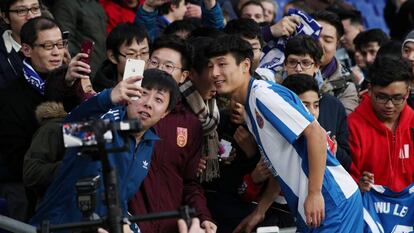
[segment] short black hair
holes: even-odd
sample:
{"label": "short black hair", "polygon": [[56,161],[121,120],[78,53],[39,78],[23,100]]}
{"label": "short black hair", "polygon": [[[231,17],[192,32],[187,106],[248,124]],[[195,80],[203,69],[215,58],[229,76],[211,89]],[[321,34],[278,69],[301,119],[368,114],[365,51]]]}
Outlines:
{"label": "short black hair", "polygon": [[177,83],[171,75],[164,71],[157,69],[146,69],[143,74],[143,78],[141,86],[144,88],[151,90],[160,90],[164,91],[169,92],[170,96],[169,105],[168,103],[167,111],[171,111],[175,106],[180,96],[180,93],[179,88]]}
{"label": "short black hair", "polygon": [[[128,47],[135,41],[138,43],[142,42],[147,39],[149,45],[150,40],[148,34],[145,27],[140,24],[126,23],[122,23],[113,28],[107,37],[106,42],[106,50],[111,50],[115,55],[119,55],[119,49],[125,42]],[[115,56],[116,60],[118,56]]]}
{"label": "short black hair", "polygon": [[341,17],[342,20],[346,20],[349,19],[351,24],[354,25],[364,25],[363,17],[362,16],[360,11],[356,10],[348,10],[344,12],[343,17]]}
{"label": "short black hair", "polygon": [[402,44],[400,41],[394,40],[390,40],[382,45],[378,51],[376,57],[381,56],[392,56],[396,57],[401,58],[402,56],[401,50]]}
{"label": "short black hair", "polygon": [[[218,38],[211,43],[206,49],[206,55],[208,59],[215,57],[222,56],[226,55],[230,53],[235,59],[238,66],[244,59],[249,59],[251,64],[253,60],[253,53],[251,45],[246,41],[242,39],[236,35],[225,35]],[[250,66],[250,74],[253,74],[252,66]]]}
{"label": "short black hair", "polygon": [[197,27],[195,23],[195,20],[184,19],[182,20],[177,20],[168,25],[163,32],[164,35],[168,35],[183,31],[190,33],[188,34],[190,35],[192,31],[196,29]]}
{"label": "short black hair", "polygon": [[323,50],[318,40],[313,39],[311,36],[307,35],[298,35],[293,37],[287,41],[284,54],[285,54],[285,60],[290,54],[297,55],[308,55],[313,59],[315,63],[320,64],[322,56],[323,56]]}
{"label": "short black hair", "polygon": [[[7,18],[9,18],[9,12],[11,5],[12,5],[19,1],[20,0],[1,0],[0,7],[1,12],[4,13]],[[42,9],[42,1],[40,0],[38,0],[39,5]]]}
{"label": "short black hair", "polygon": [[344,34],[344,28],[342,23],[341,20],[338,15],[330,11],[325,11],[318,11],[311,14],[311,17],[318,21],[322,21],[327,23],[335,27],[338,41]]}
{"label": "short black hair", "polygon": [[285,78],[283,82],[282,81],[282,85],[294,92],[296,95],[300,95],[308,91],[313,91],[317,93],[319,96],[319,89],[318,85],[316,81],[312,76],[305,74],[292,74]]}
{"label": "short black hair", "polygon": [[186,0],[172,0],[170,1],[169,1],[165,3],[158,7],[159,13],[160,15],[164,15],[169,13],[171,5],[177,6],[178,7],[181,2]]}
{"label": "short black hair", "polygon": [[45,16],[40,16],[28,20],[22,27],[20,32],[21,42],[22,43],[30,45],[28,46],[33,46],[34,42],[36,41],[38,37],[38,33],[41,31],[50,29],[54,28],[58,28],[59,29],[57,22],[54,20]]}
{"label": "short black hair", "polygon": [[390,56],[380,56],[375,59],[373,64],[369,67],[368,78],[372,86],[378,86],[385,87],[389,85],[393,82],[400,81],[404,81],[408,83],[412,81],[413,77],[411,66],[409,62],[404,59],[399,58]]}
{"label": "short black hair", "polygon": [[376,28],[377,29],[372,29],[361,32],[356,36],[353,42],[357,50],[360,50],[369,43],[372,42],[377,42],[380,47],[390,40],[386,33],[380,29]]}
{"label": "short black hair", "polygon": [[208,58],[206,57],[205,50],[208,46],[212,43],[213,39],[208,37],[194,37],[196,38],[191,38],[187,41],[191,44],[194,52],[192,58],[192,68],[200,75],[207,66],[208,64]]}
{"label": "short black hair", "polygon": [[191,37],[204,37],[217,38],[226,34],[223,31],[216,28],[204,26],[201,27],[199,27],[192,31],[190,38]]}
{"label": "short black hair", "polygon": [[191,67],[191,65],[192,49],[186,41],[179,37],[174,35],[165,35],[160,37],[155,40],[151,49],[151,54],[155,51],[162,48],[168,48],[180,53],[181,57],[182,67],[183,70],[189,70]]}
{"label": "short black hair", "polygon": [[261,30],[260,26],[257,22],[252,19],[248,18],[240,18],[229,21],[224,28],[224,32],[228,34],[235,34],[243,37],[250,40],[253,39],[258,39],[262,47],[263,47],[263,43]]}
{"label": "short black hair", "polygon": [[332,8],[328,10],[331,11],[335,13],[339,16],[341,20],[347,20],[349,19],[351,24],[354,25],[363,25],[364,23],[363,18],[360,11],[351,9],[350,10],[346,9],[338,8]]}

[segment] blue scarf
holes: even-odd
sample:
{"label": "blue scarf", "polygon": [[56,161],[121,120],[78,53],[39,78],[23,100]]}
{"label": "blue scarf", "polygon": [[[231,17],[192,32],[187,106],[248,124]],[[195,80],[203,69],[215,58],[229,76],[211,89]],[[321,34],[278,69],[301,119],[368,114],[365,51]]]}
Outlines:
{"label": "blue scarf", "polygon": [[34,89],[42,95],[44,95],[45,86],[45,82],[27,61],[25,58],[23,61],[23,73],[26,80],[29,84]]}

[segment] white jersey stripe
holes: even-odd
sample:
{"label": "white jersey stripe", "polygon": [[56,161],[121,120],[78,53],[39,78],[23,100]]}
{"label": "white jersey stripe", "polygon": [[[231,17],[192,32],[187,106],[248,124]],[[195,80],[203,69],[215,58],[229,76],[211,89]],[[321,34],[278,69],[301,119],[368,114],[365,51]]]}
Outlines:
{"label": "white jersey stripe", "polygon": [[[264,115],[269,120],[275,117],[285,124],[287,128],[291,130],[296,136],[296,138],[289,138],[284,135],[291,144],[295,139],[297,139],[303,131],[312,121],[308,119],[288,102],[277,93],[269,88],[262,88],[256,92],[253,88],[257,100],[261,102],[265,106],[267,106],[272,115]],[[281,126],[272,121],[273,128],[274,127],[278,130]],[[308,114],[311,120],[310,114]]]}
{"label": "white jersey stripe", "polygon": [[341,165],[337,165],[339,166],[327,166],[327,168],[334,178],[339,187],[344,194],[345,198],[347,199],[353,195],[357,190],[358,192],[358,187],[354,180],[352,178]]}
{"label": "white jersey stripe", "polygon": [[364,220],[369,227],[372,232],[373,233],[384,233],[384,231],[381,231],[377,224],[376,224],[374,220],[369,213],[365,208],[363,208],[363,212]]}
{"label": "white jersey stripe", "polygon": [[[298,219],[298,224],[305,228],[304,202],[308,193],[308,167],[307,146],[306,139],[300,136],[305,128],[315,119],[306,111],[304,106],[298,97],[288,90],[276,84],[271,84],[264,81],[251,80],[248,93],[248,99],[245,105],[248,116],[246,122],[250,130],[253,134],[260,148],[263,155],[269,160],[273,167],[273,174],[279,176],[278,178],[287,201],[294,214]],[[352,197],[355,192],[359,192],[357,186],[350,176],[339,164],[335,158],[327,154],[327,169],[326,167],[323,183],[323,193],[326,200],[332,200],[326,202],[326,209],[334,210],[347,199]]]}

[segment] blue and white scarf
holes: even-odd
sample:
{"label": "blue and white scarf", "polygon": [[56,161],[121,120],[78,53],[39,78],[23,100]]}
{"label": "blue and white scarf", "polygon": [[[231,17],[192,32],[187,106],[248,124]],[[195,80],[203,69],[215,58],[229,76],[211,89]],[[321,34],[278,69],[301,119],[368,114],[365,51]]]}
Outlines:
{"label": "blue and white scarf", "polygon": [[[288,37],[284,37],[276,38],[268,43],[263,49],[263,55],[260,60],[259,68],[267,68],[277,72],[283,69],[284,56],[284,52],[286,44],[290,36]],[[318,22],[305,13],[297,9],[291,8],[288,12],[288,16],[295,15],[301,17],[301,24],[296,27],[296,31],[292,36],[303,34],[309,35],[315,39],[319,38],[322,28]]]}
{"label": "blue and white scarf", "polygon": [[26,80],[32,87],[42,95],[44,95],[45,87],[45,82],[33,68],[27,61],[25,58],[23,61],[23,73]]}

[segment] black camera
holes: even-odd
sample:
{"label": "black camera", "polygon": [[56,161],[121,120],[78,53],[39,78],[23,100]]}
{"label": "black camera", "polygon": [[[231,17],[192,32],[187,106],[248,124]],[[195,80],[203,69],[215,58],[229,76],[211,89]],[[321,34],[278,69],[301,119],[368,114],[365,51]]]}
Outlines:
{"label": "black camera", "polygon": [[89,177],[81,179],[76,183],[77,198],[77,202],[78,206],[81,211],[84,218],[84,219],[89,220],[94,220],[99,219],[99,216],[96,214],[94,212],[96,205],[96,201],[97,189],[99,185],[100,181],[100,177],[99,175],[94,177]]}
{"label": "black camera", "polygon": [[112,143],[114,131],[120,131],[124,133],[138,132],[142,131],[142,127],[141,123],[137,120],[122,121],[116,122],[112,122],[107,119],[97,119],[89,121],[70,123],[65,123],[62,128],[63,132],[64,145],[66,148],[71,147],[89,147],[98,145],[96,134],[98,132],[103,134],[104,143]]}

